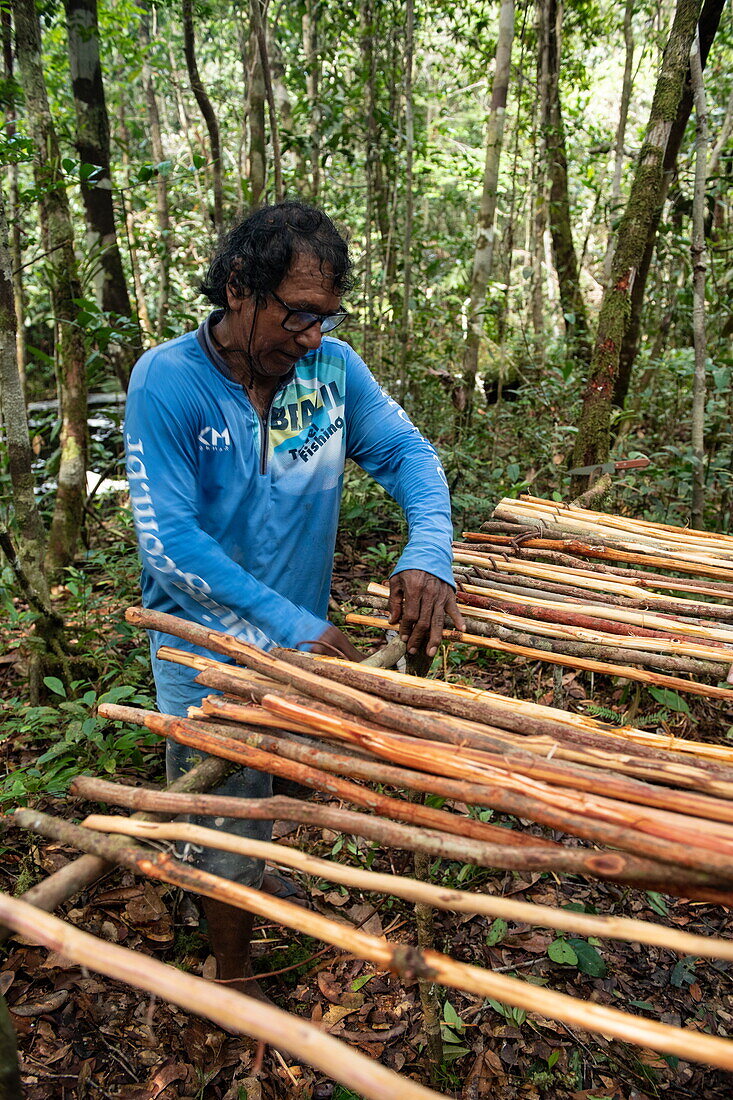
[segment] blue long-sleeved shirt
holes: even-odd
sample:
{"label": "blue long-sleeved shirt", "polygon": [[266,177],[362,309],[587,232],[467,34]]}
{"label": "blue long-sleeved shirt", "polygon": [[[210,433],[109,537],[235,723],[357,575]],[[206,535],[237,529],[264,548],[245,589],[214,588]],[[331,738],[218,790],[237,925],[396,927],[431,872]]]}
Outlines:
{"label": "blue long-sleeved shirt", "polygon": [[403,410],[382,390],[358,355],[345,342],[326,336],[320,348],[298,361],[291,377],[275,393],[266,422],[253,407],[242,386],[226,377],[208,352],[202,328],[146,352],[135,367],[128,392],[125,433],[129,485],[142,562],[143,604],[203,624],[262,646],[293,646],[317,639],[325,630],[345,458],[350,457],[369,473],[399,502],[408,519],[409,541],[394,571],[420,568],[452,584],[450,496],[437,453],[412,424]]}

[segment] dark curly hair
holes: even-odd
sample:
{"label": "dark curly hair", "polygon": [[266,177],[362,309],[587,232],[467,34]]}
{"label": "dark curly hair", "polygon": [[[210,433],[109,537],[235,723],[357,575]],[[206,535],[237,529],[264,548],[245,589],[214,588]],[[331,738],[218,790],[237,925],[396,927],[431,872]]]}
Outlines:
{"label": "dark curly hair", "polygon": [[240,296],[253,295],[259,304],[263,304],[268,293],[276,290],[290,270],[294,257],[305,252],[316,256],[322,272],[333,273],[333,290],[342,295],[353,287],[352,264],[346,239],[341,235],[329,217],[321,209],[296,201],[289,201],[258,208],[224,237],[199,289],[216,307],[227,308],[227,287],[231,286]]}

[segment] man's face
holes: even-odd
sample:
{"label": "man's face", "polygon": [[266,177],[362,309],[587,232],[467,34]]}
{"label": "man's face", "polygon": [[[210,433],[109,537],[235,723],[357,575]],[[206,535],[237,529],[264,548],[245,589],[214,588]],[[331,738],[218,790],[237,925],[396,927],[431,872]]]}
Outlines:
{"label": "man's face", "polygon": [[[263,305],[257,306],[253,297],[238,298],[228,289],[229,319],[239,349],[251,357],[254,374],[267,379],[279,378],[289,373],[298,359],[321,346],[322,334],[318,323],[299,333],[287,331],[281,326],[288,313],[287,309],[269,294]],[[288,273],[276,290],[277,296],[291,308],[318,314],[328,314],[340,310],[341,296],[335,292],[328,268],[322,274],[317,258],[307,253],[295,255]]]}

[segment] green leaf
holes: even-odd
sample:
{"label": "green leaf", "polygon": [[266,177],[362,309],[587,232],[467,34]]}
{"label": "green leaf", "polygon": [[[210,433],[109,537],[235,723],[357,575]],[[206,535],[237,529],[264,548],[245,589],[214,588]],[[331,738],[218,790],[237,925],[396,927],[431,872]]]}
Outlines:
{"label": "green leaf", "polygon": [[357,977],[351,984],[351,989],[353,992],[357,992],[373,978],[375,974],[368,974]]}
{"label": "green leaf", "polygon": [[547,952],[548,957],[554,962],[563,965],[578,966],[578,957],[573,947],[565,939],[557,939],[549,945]]}
{"label": "green leaf", "polygon": [[654,912],[661,916],[667,916],[669,912],[668,906],[663,895],[655,891],[647,891],[647,898],[648,896],[650,906]]}
{"label": "green leaf", "polygon": [[567,942],[577,954],[578,968],[584,973],[592,977],[603,977],[606,973],[606,965],[601,955],[592,945],[582,938],[570,938]]}
{"label": "green leaf", "polygon": [[552,1069],[557,1062],[560,1056],[560,1050],[554,1050],[547,1059],[547,1064],[549,1069]]}
{"label": "green leaf", "polygon": [[44,685],[51,691],[60,696],[66,697],[66,690],[63,683],[59,678],[51,676],[46,676],[43,681]]}
{"label": "green leaf", "polygon": [[500,918],[496,918],[492,923],[485,939],[486,946],[494,946],[502,941],[508,929],[508,923]]}
{"label": "green leaf", "polygon": [[690,709],[688,704],[684,698],[672,690],[667,688],[649,687],[649,693],[659,704],[679,713],[690,715]]}
{"label": "green leaf", "polygon": [[464,1030],[465,1026],[463,1022],[450,1002],[446,1000],[443,1007],[443,1017],[445,1022],[449,1027],[454,1029],[459,1032]]}

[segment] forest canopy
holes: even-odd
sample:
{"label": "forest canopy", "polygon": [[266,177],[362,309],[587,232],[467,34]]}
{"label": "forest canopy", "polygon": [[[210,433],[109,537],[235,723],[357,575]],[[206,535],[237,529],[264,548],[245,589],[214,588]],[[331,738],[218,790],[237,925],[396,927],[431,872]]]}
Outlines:
{"label": "forest canopy", "polygon": [[[12,280],[21,386],[30,403],[61,394],[61,429],[39,448],[52,451],[45,508],[53,517],[46,563],[53,570],[72,561],[86,493],[85,468],[101,466],[102,455],[89,457],[85,394],[121,390],[141,349],[192,328],[206,313],[197,289],[218,235],[260,203],[293,196],[321,204],[350,237],[358,278],[342,333],[442,451],[460,524],[496,497],[525,490],[568,497],[570,468],[615,457],[649,456],[651,466],[624,480],[634,512],[669,521],[731,526],[731,331],[729,186],[732,168],[731,17],[721,0],[646,6],[642,3],[442,4],[367,0],[361,5],[292,4],[141,4],[79,0],[40,5],[18,0],[3,9],[3,184],[8,225],[7,294]],[[697,105],[689,50],[697,43],[701,80]],[[697,358],[699,416],[693,425],[693,381]],[[697,193],[702,235],[695,245],[693,210]],[[5,383],[5,422],[18,420]]]}

